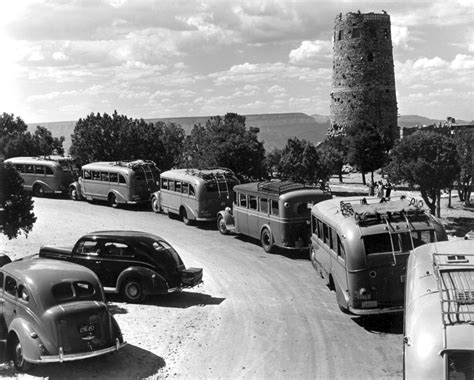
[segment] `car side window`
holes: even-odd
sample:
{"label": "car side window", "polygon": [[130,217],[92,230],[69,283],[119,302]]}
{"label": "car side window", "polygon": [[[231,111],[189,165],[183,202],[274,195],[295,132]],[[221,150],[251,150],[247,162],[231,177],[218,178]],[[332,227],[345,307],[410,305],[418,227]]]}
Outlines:
{"label": "car side window", "polygon": [[80,242],[79,241],[76,251],[77,254],[88,256],[95,256],[99,255],[100,251],[100,247],[99,242],[92,240],[84,240]]}
{"label": "car side window", "polygon": [[17,287],[17,283],[16,280],[9,276],[6,277],[5,286],[5,291],[13,296],[16,296]]}
{"label": "car side window", "polygon": [[106,242],[104,245],[104,250],[100,253],[104,256],[127,256],[126,252],[129,250],[129,246],[127,244],[119,242]]}
{"label": "car side window", "polygon": [[30,297],[28,292],[24,285],[19,285],[17,294],[18,298],[25,302],[28,302]]}

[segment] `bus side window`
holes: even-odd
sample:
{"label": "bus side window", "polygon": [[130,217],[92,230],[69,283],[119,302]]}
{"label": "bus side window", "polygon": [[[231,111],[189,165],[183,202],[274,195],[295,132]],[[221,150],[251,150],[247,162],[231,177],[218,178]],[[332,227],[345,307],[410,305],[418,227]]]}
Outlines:
{"label": "bus side window", "polygon": [[341,240],[338,234],[337,236],[337,252],[338,256],[345,260],[346,255],[345,254],[345,250]]}
{"label": "bus side window", "polygon": [[169,179],[168,184],[169,188],[167,188],[171,191],[175,191],[174,181],[170,180]]}
{"label": "bus side window", "polygon": [[336,231],[334,229],[330,228],[331,242],[331,249],[333,249],[336,253],[337,251],[338,244],[337,241],[338,237]]}
{"label": "bus side window", "polygon": [[50,176],[54,175],[52,168],[48,166],[45,166],[45,171],[46,175],[52,175]]}
{"label": "bus side window", "polygon": [[249,208],[255,210],[257,209],[257,200],[256,196],[251,195],[250,197],[249,195]]}
{"label": "bus side window", "polygon": [[15,166],[16,170],[20,172],[20,173],[24,173],[25,172],[24,167],[24,165],[20,164],[16,164]]}
{"label": "bus side window", "polygon": [[268,214],[268,199],[264,198],[261,198],[260,201],[260,211],[266,214]]}
{"label": "bus side window", "polygon": [[312,233],[317,235],[317,220],[315,216],[313,215],[311,215],[311,223]]}
{"label": "bus side window", "polygon": [[321,221],[319,220],[317,220],[317,224],[318,232],[317,234],[320,239],[323,240],[323,227],[322,227],[323,225]]}
{"label": "bus side window", "polygon": [[105,172],[101,172],[101,181],[108,182],[109,182],[109,173]]}
{"label": "bus side window", "polygon": [[330,244],[330,231],[328,225],[325,223],[323,223],[323,239],[325,244],[329,246]]}
{"label": "bus side window", "polygon": [[166,178],[162,178],[161,181],[161,189],[166,189],[164,190],[168,189],[168,180]]}
{"label": "bus side window", "polygon": [[182,185],[180,181],[176,181],[175,184],[175,191],[179,193],[181,193],[182,186],[180,185]]}
{"label": "bus side window", "polygon": [[239,193],[239,205],[242,207],[247,207],[247,202],[246,195],[241,193]]}
{"label": "bus side window", "polygon": [[182,185],[182,193],[184,194],[188,194],[189,192],[189,184],[185,182],[183,182]]}
{"label": "bus side window", "polygon": [[91,179],[91,172],[88,170],[84,170],[83,173],[83,178],[86,179]]}
{"label": "bus side window", "polygon": [[110,173],[109,176],[109,181],[112,183],[117,183],[118,181],[118,173]]}
{"label": "bus side window", "polygon": [[195,196],[195,192],[194,188],[190,183],[189,186],[189,195],[194,196]]}
{"label": "bus side window", "polygon": [[279,205],[278,200],[271,200],[271,214],[275,216],[279,216]]}
{"label": "bus side window", "polygon": [[43,165],[35,165],[35,174],[43,175],[45,174],[45,170]]}
{"label": "bus side window", "polygon": [[3,290],[3,282],[4,276],[3,272],[0,272],[0,290]]}
{"label": "bus side window", "polygon": [[100,172],[93,171],[92,174],[92,179],[96,181],[100,181],[101,179]]}
{"label": "bus side window", "polygon": [[33,175],[34,171],[34,166],[32,165],[26,165],[25,172],[26,173],[32,173]]}
{"label": "bus side window", "polygon": [[124,176],[122,174],[118,174],[119,182],[119,183],[124,184],[126,184],[126,180]]}

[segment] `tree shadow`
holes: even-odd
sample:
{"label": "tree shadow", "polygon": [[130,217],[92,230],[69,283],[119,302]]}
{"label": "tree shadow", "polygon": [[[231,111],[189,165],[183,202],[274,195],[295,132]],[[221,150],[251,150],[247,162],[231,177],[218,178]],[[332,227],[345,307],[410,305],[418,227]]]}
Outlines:
{"label": "tree shadow", "polygon": [[[153,295],[148,297],[143,304],[156,306],[178,308],[186,308],[194,306],[220,305],[225,299],[225,298],[214,297],[203,293],[184,291],[174,293],[159,295]],[[112,314],[127,314],[128,310],[121,306],[117,305],[117,303],[125,303],[121,295],[115,293],[111,293],[107,295],[107,300],[110,301],[109,308]]]}
{"label": "tree shadow", "polygon": [[403,334],[403,311],[398,313],[361,316],[356,316],[352,318],[355,323],[362,327],[369,332],[373,333],[386,334]]}
{"label": "tree shadow", "polygon": [[233,234],[234,237],[242,242],[250,244],[257,246],[260,250],[261,256],[258,256],[263,259],[268,258],[274,255],[282,256],[292,260],[309,260],[309,248],[295,249],[286,249],[281,247],[275,246],[270,254],[265,252],[261,245],[260,240],[245,235],[237,234]]}
{"label": "tree shadow", "polygon": [[[474,228],[474,215],[471,217],[448,217],[445,219],[449,222],[445,225],[446,231],[453,231],[455,236],[460,237],[464,237],[466,233]],[[472,213],[474,214],[474,209]]]}
{"label": "tree shadow", "polygon": [[[151,352],[130,344],[128,344],[118,352],[93,358],[75,361],[59,363],[52,363],[37,365],[27,372],[28,375],[52,380],[59,379],[88,379],[92,378],[105,379],[130,378],[146,378],[155,375],[162,368],[166,366],[165,360]],[[14,378],[22,375],[12,367],[0,373],[1,376],[10,376]]]}

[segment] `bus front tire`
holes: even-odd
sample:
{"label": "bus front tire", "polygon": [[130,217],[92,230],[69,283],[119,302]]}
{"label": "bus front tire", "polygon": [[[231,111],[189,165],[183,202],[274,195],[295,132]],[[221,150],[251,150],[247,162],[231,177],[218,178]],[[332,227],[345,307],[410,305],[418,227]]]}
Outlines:
{"label": "bus front tire", "polygon": [[270,253],[274,250],[274,242],[273,237],[270,231],[266,228],[262,230],[261,237],[261,244],[265,252]]}
{"label": "bus front tire", "polygon": [[119,204],[115,195],[114,194],[110,194],[108,198],[108,202],[111,207],[116,208],[120,205]]}
{"label": "bus front tire", "polygon": [[33,188],[33,195],[36,197],[43,197],[45,193],[44,187],[36,183]]}
{"label": "bus front tire", "polygon": [[155,197],[153,197],[151,201],[151,207],[154,213],[160,213],[160,207],[158,199]]}
{"label": "bus front tire", "polygon": [[228,235],[229,234],[229,230],[227,229],[225,221],[222,215],[219,215],[217,221],[217,227],[220,233],[224,235]]}

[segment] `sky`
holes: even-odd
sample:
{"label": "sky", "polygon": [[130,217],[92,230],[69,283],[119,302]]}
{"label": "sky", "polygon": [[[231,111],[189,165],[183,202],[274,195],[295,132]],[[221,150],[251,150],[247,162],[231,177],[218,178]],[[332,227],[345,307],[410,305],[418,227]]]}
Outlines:
{"label": "sky", "polygon": [[225,115],[229,111],[243,115],[269,113],[301,112],[311,115],[329,115],[332,68],[332,40],[335,16],[349,12],[380,13],[384,10],[390,15],[398,108],[399,115],[418,115],[440,120],[450,117],[468,121],[474,120],[474,2],[469,0],[359,1],[318,1],[222,0],[218,1],[168,0],[1,0],[0,5],[0,111],[19,117],[28,123],[77,120],[93,113],[118,113],[134,118],[154,118]]}

